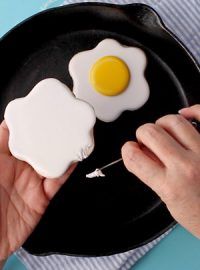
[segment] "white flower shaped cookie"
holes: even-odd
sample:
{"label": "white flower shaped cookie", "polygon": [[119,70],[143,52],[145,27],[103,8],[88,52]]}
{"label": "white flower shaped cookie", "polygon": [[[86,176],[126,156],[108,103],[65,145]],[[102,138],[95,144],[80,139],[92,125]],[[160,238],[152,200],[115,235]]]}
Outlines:
{"label": "white flower shaped cookie", "polygon": [[71,91],[61,82],[53,78],[49,78],[38,83],[26,97],[16,99],[10,102],[5,111],[5,119],[10,133],[9,140],[9,148],[13,156],[28,163],[42,176],[50,178],[56,178],[62,175],[73,162],[80,161],[90,155],[94,148],[93,129],[96,119],[95,114],[91,106],[85,102],[75,98]]}
{"label": "white flower shaped cookie", "polygon": [[97,118],[105,122],[111,122],[117,119],[123,111],[130,110],[137,110],[147,102],[150,93],[149,86],[145,78],[144,73],[147,63],[146,55],[142,49],[135,47],[127,47],[112,39],[104,39],[94,49],[83,51],[73,56],[69,64],[69,71],[74,83],[73,90],[76,97],[89,103],[94,109]]}

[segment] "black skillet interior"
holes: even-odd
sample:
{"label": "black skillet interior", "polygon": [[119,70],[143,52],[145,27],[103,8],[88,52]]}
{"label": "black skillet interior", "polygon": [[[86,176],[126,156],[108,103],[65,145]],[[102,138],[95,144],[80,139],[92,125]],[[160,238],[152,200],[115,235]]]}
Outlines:
{"label": "black skillet interior", "polygon": [[95,126],[94,134],[96,145],[93,154],[79,165],[69,180],[53,199],[40,223],[26,242],[23,247],[29,252],[36,255],[44,255],[52,253],[84,255],[106,255],[124,251],[144,244],[158,236],[175,223],[165,206],[153,192],[125,169],[122,163],[107,170],[107,175],[104,179],[86,180],[85,174],[92,170],[120,157],[120,149],[125,141],[135,139],[134,134],[137,127],[146,122],[151,122],[163,115],[170,113],[177,113],[178,109],[189,104],[200,102],[200,96],[197,88],[200,84],[200,79],[198,67],[184,48],[165,28],[158,15],[148,6],[137,4],[122,6],[92,3],[85,3],[58,8],[47,11],[33,17],[18,26],[4,37],[0,43],[0,65],[1,69],[0,84],[0,115],[2,120],[5,107],[9,101],[15,98],[25,96],[33,88],[36,83],[45,78],[54,77],[65,83],[72,89],[73,84],[68,71],[68,63],[72,56],[78,52],[94,48],[103,38],[113,38],[125,45],[132,46],[137,46],[143,49],[147,55],[148,63],[145,75],[150,87],[150,97],[147,103],[140,109],[132,112],[126,111],[115,121],[111,123],[105,123],[98,120]]}

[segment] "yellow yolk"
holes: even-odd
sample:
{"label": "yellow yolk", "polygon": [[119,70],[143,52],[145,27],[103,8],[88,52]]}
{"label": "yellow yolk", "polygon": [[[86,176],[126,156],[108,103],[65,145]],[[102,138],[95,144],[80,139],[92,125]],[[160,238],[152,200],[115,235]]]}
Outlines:
{"label": "yellow yolk", "polygon": [[91,84],[96,91],[104,95],[109,96],[114,96],[118,95],[124,91],[127,87],[129,83],[130,77],[130,73],[128,67],[125,62],[120,59],[120,58],[113,56],[106,56],[104,57],[99,59],[92,67],[90,71],[90,75],[89,79]]}

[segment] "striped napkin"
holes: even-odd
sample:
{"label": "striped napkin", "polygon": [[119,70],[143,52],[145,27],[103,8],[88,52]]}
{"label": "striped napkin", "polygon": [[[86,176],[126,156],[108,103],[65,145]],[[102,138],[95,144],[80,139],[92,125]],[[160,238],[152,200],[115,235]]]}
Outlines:
{"label": "striped napkin", "polygon": [[[21,248],[16,253],[16,254],[29,270],[70,270],[128,270],[142,257],[162,239],[171,231],[168,231],[160,237],[149,243],[139,248],[123,253],[105,257],[91,257],[93,258],[57,255],[53,255],[45,257],[37,257],[29,254]],[[140,0],[136,1],[132,0],[118,0],[114,1],[110,0],[103,1],[100,2],[122,4],[139,3],[144,3],[151,6],[159,13],[167,27],[174,32],[185,45],[192,53],[196,59],[200,64],[200,0]],[[77,3],[82,2],[95,2],[93,1],[86,1],[66,0],[63,4]]]}

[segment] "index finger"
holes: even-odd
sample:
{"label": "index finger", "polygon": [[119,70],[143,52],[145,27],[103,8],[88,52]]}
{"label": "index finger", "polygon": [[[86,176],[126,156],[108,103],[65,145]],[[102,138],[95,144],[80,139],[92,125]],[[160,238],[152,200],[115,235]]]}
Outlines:
{"label": "index finger", "polygon": [[182,160],[186,158],[186,149],[181,146],[177,141],[160,126],[156,124],[147,123],[139,127],[136,131],[136,136],[139,142],[146,146],[150,151],[154,153],[163,164],[167,167],[171,167],[172,164],[176,164],[177,161]]}
{"label": "index finger", "polygon": [[163,176],[165,172],[165,167],[159,162],[154,159],[153,159],[143,151],[138,143],[134,142],[127,142],[122,148],[122,157],[125,165],[127,169],[135,175],[146,184],[156,192],[160,192],[159,191],[162,185],[161,179],[163,179]]}

